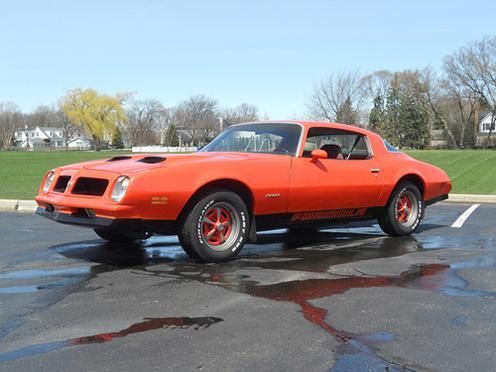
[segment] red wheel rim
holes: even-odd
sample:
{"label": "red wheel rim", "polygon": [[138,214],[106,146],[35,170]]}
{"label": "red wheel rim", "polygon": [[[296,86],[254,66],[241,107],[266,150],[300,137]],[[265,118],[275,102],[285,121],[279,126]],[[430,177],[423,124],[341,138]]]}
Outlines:
{"label": "red wheel rim", "polygon": [[401,223],[402,224],[407,224],[412,214],[412,201],[409,195],[407,194],[402,194],[398,199],[396,206],[396,215],[397,221]]}
{"label": "red wheel rim", "polygon": [[203,218],[201,228],[203,237],[210,246],[219,246],[225,243],[229,238],[232,232],[233,224],[233,217],[230,211],[222,206],[213,206],[208,209]]}

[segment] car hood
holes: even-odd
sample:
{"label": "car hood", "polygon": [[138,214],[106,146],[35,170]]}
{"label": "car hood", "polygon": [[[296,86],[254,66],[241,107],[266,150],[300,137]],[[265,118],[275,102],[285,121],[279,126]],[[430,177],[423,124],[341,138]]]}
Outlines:
{"label": "car hood", "polygon": [[186,166],[190,164],[221,162],[239,161],[260,160],[276,156],[289,156],[287,155],[252,153],[216,152],[199,152],[190,154],[168,154],[160,153],[116,156],[112,158],[69,165],[59,168],[61,170],[80,170],[103,171],[120,174],[126,174],[131,175],[163,167],[182,166]]}

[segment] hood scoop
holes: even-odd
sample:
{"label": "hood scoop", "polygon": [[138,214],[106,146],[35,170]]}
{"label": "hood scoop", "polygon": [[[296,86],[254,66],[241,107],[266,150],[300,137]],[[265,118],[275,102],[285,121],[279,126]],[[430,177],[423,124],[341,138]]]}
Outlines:
{"label": "hood scoop", "polygon": [[140,162],[150,164],[154,164],[162,162],[166,160],[166,158],[165,157],[157,156],[147,156],[143,158],[142,158],[136,162]]}
{"label": "hood scoop", "polygon": [[116,156],[114,157],[113,157],[107,160],[107,162],[111,162],[124,160],[128,160],[132,158],[131,156]]}

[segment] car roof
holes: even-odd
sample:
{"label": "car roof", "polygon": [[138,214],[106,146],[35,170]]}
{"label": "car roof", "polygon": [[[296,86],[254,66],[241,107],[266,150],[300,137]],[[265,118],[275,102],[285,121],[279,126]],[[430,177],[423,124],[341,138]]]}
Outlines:
{"label": "car roof", "polygon": [[368,130],[353,125],[337,123],[325,122],[319,121],[297,120],[270,120],[268,121],[255,121],[247,123],[241,123],[236,125],[245,124],[269,124],[280,123],[297,124],[301,125],[306,129],[317,127],[325,127],[349,131],[354,131],[354,132],[369,136],[378,136],[377,134]]}

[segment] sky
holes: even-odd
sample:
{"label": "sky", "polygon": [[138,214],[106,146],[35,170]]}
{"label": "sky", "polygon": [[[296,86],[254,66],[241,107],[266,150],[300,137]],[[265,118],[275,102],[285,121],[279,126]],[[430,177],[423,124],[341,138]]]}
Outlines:
{"label": "sky", "polygon": [[384,69],[395,71],[430,66],[440,71],[443,58],[468,42],[496,34],[496,2],[488,0],[418,0],[414,1],[320,0],[238,0],[140,0],[0,0],[0,101],[14,101],[25,111],[31,111],[37,106],[54,104],[67,90],[77,88],[92,88],[105,93],[134,92],[137,99],[157,98],[168,108],[192,95],[203,94],[217,99],[222,106],[235,106],[243,102],[257,105],[261,115],[276,119],[304,118],[307,114],[307,104],[314,83],[334,73],[359,70],[362,74]]}

